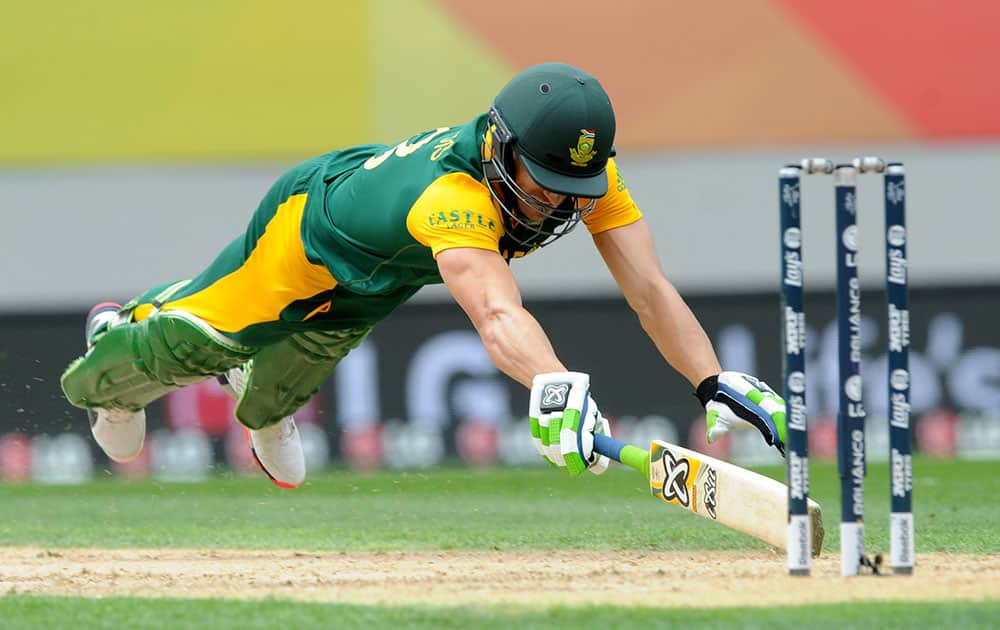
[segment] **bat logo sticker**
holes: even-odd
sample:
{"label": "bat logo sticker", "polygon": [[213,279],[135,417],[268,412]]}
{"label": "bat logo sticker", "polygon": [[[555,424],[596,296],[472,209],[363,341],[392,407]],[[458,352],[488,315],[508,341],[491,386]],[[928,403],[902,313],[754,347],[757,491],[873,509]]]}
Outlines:
{"label": "bat logo sticker", "polygon": [[688,460],[684,458],[676,459],[669,450],[664,450],[662,460],[666,477],[664,481],[662,491],[664,500],[669,501],[675,498],[682,507],[688,507],[690,503],[690,498],[688,490],[688,480],[690,472],[690,465]]}
{"label": "bat logo sticker", "polygon": [[706,467],[706,477],[704,485],[704,504],[707,511],[712,519],[717,519],[717,514],[716,510],[717,504],[717,474],[714,468],[710,467]]}

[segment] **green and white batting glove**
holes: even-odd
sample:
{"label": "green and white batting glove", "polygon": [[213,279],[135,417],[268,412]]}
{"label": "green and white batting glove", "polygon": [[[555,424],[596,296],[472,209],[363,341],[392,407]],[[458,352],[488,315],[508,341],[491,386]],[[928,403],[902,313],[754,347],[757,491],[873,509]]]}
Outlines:
{"label": "green and white batting glove", "polygon": [[786,402],[766,383],[745,373],[725,371],[716,376],[708,377],[699,384],[695,394],[706,408],[706,439],[711,444],[731,430],[757,429],[767,444],[773,446],[784,456],[786,433]]}
{"label": "green and white batting glove", "polygon": [[534,377],[530,400],[529,417],[533,441],[538,451],[547,462],[576,476],[589,469],[593,474],[602,474],[608,467],[610,460],[594,451],[594,434],[599,433],[611,436],[609,423],[600,412],[589,391],[589,375],[577,372],[542,373]]}

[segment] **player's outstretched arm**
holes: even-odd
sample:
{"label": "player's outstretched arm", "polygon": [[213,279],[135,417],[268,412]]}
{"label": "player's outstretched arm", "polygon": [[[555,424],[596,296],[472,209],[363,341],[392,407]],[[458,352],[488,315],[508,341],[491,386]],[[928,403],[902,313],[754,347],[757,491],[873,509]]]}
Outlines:
{"label": "player's outstretched arm", "polygon": [[702,327],[674,287],[665,277],[648,227],[642,219],[633,223],[593,235],[596,245],[629,304],[637,314],[643,327],[666,360],[696,388],[696,395],[706,409],[706,434],[708,442],[713,442],[732,429],[757,429],[767,443],[784,454],[785,422],[785,403],[766,383],[749,375],[729,371],[723,372],[710,342]]}
{"label": "player's outstretched arm", "polygon": [[526,387],[531,388],[535,374],[566,371],[566,367],[559,361],[547,336],[537,321],[522,305],[520,293],[513,275],[507,264],[499,254],[489,250],[473,248],[454,248],[441,251],[437,257],[439,272],[452,295],[468,316],[479,334],[490,357],[500,370]]}
{"label": "player's outstretched arm", "polygon": [[721,368],[710,341],[699,323],[679,294],[663,273],[650,231],[644,219],[594,235],[594,242],[627,301],[639,318],[642,326],[668,363],[696,387],[706,378],[721,373]]}
{"label": "player's outstretched arm", "polygon": [[587,374],[567,371],[557,357],[547,336],[535,318],[523,308],[515,280],[505,261],[493,251],[471,248],[455,248],[441,251],[437,257],[440,274],[452,294],[468,315],[479,334],[489,355],[498,368],[531,390],[529,414],[531,434],[536,447],[545,460],[575,476],[587,469],[598,475],[608,468],[609,459],[594,451],[594,435],[600,433],[610,435],[610,427],[590,393],[590,380]]}

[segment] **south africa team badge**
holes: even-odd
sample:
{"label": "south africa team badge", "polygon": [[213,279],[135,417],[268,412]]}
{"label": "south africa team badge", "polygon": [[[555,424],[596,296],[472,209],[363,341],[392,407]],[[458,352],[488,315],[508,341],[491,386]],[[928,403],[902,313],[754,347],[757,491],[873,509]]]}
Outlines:
{"label": "south africa team badge", "polygon": [[575,166],[584,167],[593,159],[596,142],[596,131],[592,130],[582,129],[575,148],[570,148],[569,151],[572,159],[571,163]]}

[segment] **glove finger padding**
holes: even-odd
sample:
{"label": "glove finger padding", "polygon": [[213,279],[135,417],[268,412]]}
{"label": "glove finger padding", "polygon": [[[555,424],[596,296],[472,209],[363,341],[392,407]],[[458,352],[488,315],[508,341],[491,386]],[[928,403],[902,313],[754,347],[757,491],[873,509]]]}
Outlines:
{"label": "glove finger padding", "polygon": [[550,464],[552,464],[547,455],[546,448],[548,441],[548,428],[549,422],[546,417],[544,428],[541,423],[540,401],[541,397],[541,390],[533,386],[530,393],[529,408],[529,420],[532,442],[539,454]]}
{"label": "glove finger padding", "polygon": [[[600,463],[600,456],[594,450],[594,433],[604,433],[610,436],[610,429],[607,421],[601,414],[594,399],[588,395],[584,406],[578,416],[568,409],[563,419],[560,438],[561,453],[565,461],[567,470],[572,475],[576,476]],[[594,470],[594,474],[600,474],[605,471],[609,462],[605,461],[602,470]]]}
{"label": "glove finger padding", "polygon": [[575,418],[578,426],[581,412],[586,404],[589,394],[589,375],[577,372],[556,372],[536,375],[533,380],[529,406],[529,415],[532,437],[538,451],[548,462],[561,468],[566,468],[566,462],[560,446],[563,424]]}

